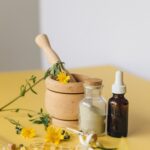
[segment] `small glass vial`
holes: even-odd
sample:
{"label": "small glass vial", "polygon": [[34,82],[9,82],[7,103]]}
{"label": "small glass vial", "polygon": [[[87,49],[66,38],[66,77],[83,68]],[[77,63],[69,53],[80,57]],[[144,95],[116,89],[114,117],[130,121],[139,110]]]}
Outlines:
{"label": "small glass vial", "polygon": [[101,95],[102,84],[102,80],[95,78],[91,78],[93,79],[89,79],[85,80],[84,85],[85,94],[84,99],[80,102],[79,109],[79,126],[80,130],[81,130],[85,133],[95,133],[99,135],[101,135],[105,133],[105,127],[106,109],[106,102],[102,96]]}

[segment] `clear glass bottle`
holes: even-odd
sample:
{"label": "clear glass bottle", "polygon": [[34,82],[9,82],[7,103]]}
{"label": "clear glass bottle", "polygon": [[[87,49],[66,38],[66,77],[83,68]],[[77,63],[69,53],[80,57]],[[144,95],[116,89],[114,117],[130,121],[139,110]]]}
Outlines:
{"label": "clear glass bottle", "polygon": [[89,79],[85,80],[84,84],[85,94],[84,99],[80,102],[79,109],[79,126],[80,130],[81,130],[86,133],[90,133],[93,132],[99,135],[101,135],[105,133],[105,128],[106,110],[106,103],[105,99],[101,96],[102,84],[102,80],[95,78],[93,79]]}

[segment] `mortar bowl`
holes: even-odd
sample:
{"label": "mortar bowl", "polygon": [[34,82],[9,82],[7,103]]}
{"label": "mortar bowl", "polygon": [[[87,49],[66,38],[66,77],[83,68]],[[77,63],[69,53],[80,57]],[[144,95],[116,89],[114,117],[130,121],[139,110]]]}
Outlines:
{"label": "mortar bowl", "polygon": [[46,84],[45,103],[46,110],[47,110],[51,117],[61,120],[68,121],[78,120],[79,108],[78,109],[80,101],[83,99],[84,93],[83,81],[88,78],[87,76],[79,74],[72,74],[75,78],[78,81],[76,82],[72,82],[65,84],[59,82],[48,77],[45,82]]}

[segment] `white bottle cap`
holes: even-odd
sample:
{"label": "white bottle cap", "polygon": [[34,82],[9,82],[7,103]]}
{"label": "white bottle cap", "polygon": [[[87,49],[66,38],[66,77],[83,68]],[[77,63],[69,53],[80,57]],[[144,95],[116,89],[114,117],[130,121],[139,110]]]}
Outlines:
{"label": "white bottle cap", "polygon": [[115,81],[113,85],[112,86],[112,93],[117,94],[124,94],[126,91],[126,87],[123,82],[123,72],[119,71],[116,71],[115,77]]}

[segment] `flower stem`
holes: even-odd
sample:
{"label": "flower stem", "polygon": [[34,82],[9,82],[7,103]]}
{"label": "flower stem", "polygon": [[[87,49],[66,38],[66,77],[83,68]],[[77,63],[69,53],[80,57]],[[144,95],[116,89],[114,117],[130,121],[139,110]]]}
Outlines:
{"label": "flower stem", "polygon": [[16,112],[16,110],[23,111],[27,111],[35,113],[38,113],[36,111],[28,109],[22,108],[12,108],[10,109],[4,109],[1,111],[12,111]]}
{"label": "flower stem", "polygon": [[[8,106],[16,101],[20,98],[24,96],[25,95],[19,95],[12,100],[0,108],[0,111],[3,111],[4,109],[4,108],[8,107]],[[27,93],[29,91],[36,85],[40,82],[46,78],[43,77],[41,78],[30,87],[27,89],[26,89],[25,93]]]}

